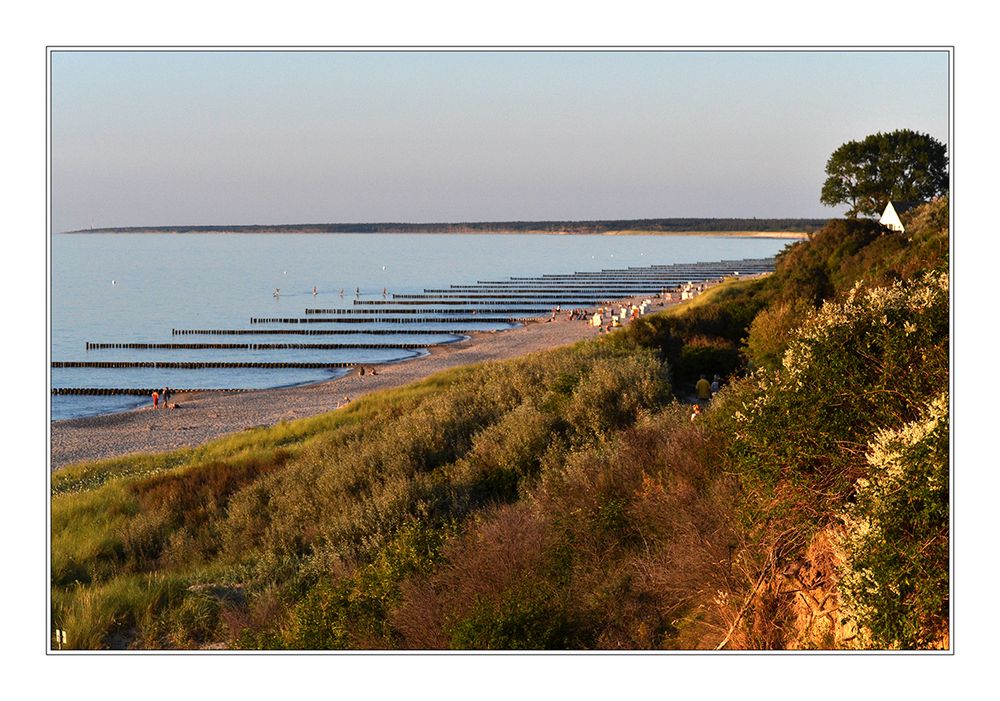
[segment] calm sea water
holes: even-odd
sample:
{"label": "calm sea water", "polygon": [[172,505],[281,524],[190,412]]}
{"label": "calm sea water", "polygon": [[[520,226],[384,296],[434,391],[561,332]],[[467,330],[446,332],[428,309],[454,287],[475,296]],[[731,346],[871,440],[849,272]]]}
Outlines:
{"label": "calm sea water", "polygon": [[[453,321],[445,324],[406,324],[405,329],[427,331],[422,335],[334,336],[271,335],[211,336],[171,336],[171,329],[251,328],[250,317],[302,317],[306,308],[350,307],[359,287],[362,299],[382,299],[383,289],[391,293],[408,293],[486,280],[621,267],[763,257],[775,254],[787,244],[785,240],[722,237],[400,234],[259,235],[55,234],[51,245],[51,360],[56,361],[176,361],[293,361],[374,363],[412,358],[421,351],[388,349],[304,350],[85,350],[85,343],[255,343],[436,343],[456,340],[442,331],[501,328],[505,325]],[[331,371],[284,369],[122,369],[52,368],[52,387],[102,387],[265,388],[319,381],[331,377]],[[52,420],[126,410],[149,401],[138,397],[52,396]],[[290,328],[392,328],[378,324],[338,325],[308,324]]]}

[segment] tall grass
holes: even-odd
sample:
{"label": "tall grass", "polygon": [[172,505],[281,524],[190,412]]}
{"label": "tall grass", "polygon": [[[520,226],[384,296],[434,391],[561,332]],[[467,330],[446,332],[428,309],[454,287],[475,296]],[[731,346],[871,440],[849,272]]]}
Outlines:
{"label": "tall grass", "polygon": [[[687,304],[641,320],[616,333],[567,348],[449,371],[397,390],[373,393],[332,414],[245,432],[192,449],[71,466],[52,476],[52,616],[75,648],[139,647],[548,649],[553,648],[759,648],[848,644],[836,635],[803,635],[783,572],[807,570],[818,539],[849,522],[905,534],[906,548],[874,547],[861,526],[845,533],[843,613],[868,630],[868,643],[899,647],[936,645],[946,621],[947,492],[941,464],[947,443],[947,414],[936,410],[948,385],[947,292],[939,281],[885,286],[941,266],[948,234],[937,202],[918,214],[908,240],[861,225],[836,223],[786,251],[769,278],[727,283]],[[671,396],[685,396],[697,373],[728,374],[728,385],[697,422]],[[899,470],[925,485],[920,510],[897,495]],[[824,592],[838,602],[837,567],[824,565]],[[898,591],[905,606],[887,605],[884,593]],[[875,598],[857,582],[879,581]]]}

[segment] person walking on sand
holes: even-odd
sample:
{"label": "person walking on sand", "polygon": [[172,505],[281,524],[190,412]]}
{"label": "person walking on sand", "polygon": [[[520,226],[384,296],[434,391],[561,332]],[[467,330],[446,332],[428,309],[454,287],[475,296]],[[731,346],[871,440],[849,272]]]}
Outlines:
{"label": "person walking on sand", "polygon": [[162,404],[164,409],[168,408],[168,403],[170,395],[170,391],[168,387],[164,385],[161,395]]}
{"label": "person walking on sand", "polygon": [[707,401],[711,399],[711,386],[705,375],[702,374],[695,387],[698,399],[702,401]]}
{"label": "person walking on sand", "polygon": [[158,408],[158,402],[159,396],[158,391],[154,390],[151,395],[154,409]]}

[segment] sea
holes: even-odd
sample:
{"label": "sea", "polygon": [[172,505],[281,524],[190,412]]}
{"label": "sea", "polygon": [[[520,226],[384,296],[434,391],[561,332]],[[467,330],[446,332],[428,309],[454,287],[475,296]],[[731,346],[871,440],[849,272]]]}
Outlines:
{"label": "sea", "polygon": [[[788,239],[719,236],[432,234],[134,234],[52,234],[50,252],[50,361],[137,361],[371,363],[404,362],[427,352],[422,348],[314,349],[87,349],[87,343],[263,343],[438,344],[461,340],[463,331],[511,328],[515,324],[457,320],[442,323],[250,324],[251,318],[303,318],[306,310],[350,308],[357,301],[392,299],[392,295],[492,280],[627,267],[769,257],[790,244]],[[258,389],[318,382],[346,373],[347,369],[247,368],[132,368],[52,367],[51,388],[111,388]],[[149,397],[129,395],[51,395],[51,421],[125,411],[150,402]],[[406,334],[310,335],[174,335],[173,330],[284,329],[327,328],[366,330],[406,329]]]}

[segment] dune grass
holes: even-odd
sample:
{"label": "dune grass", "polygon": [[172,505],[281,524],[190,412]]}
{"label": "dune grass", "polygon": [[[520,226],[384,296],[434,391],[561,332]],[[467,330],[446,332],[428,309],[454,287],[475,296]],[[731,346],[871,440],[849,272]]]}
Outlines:
{"label": "dune grass", "polygon": [[[936,647],[947,632],[947,445],[948,317],[947,275],[923,276],[922,269],[940,270],[944,229],[885,239],[875,225],[835,223],[782,255],[774,276],[734,281],[608,335],[549,351],[446,371],[405,387],[366,395],[337,412],[230,436],[192,449],[73,466],[52,476],[52,618],[75,649],[132,648],[363,649],[428,648],[498,649],[637,648]],[[729,364],[728,384],[696,422],[674,399],[693,373]],[[803,618],[782,577],[816,565],[825,568],[811,592],[834,604],[833,612]],[[802,301],[801,323],[753,323],[792,299]],[[907,485],[920,504],[899,498],[899,474],[923,484]],[[755,348],[772,360],[744,379]],[[873,528],[894,534],[892,544],[870,542]],[[865,628],[866,636],[844,636],[845,619]],[[848,550],[838,556],[833,548],[846,525]]]}

